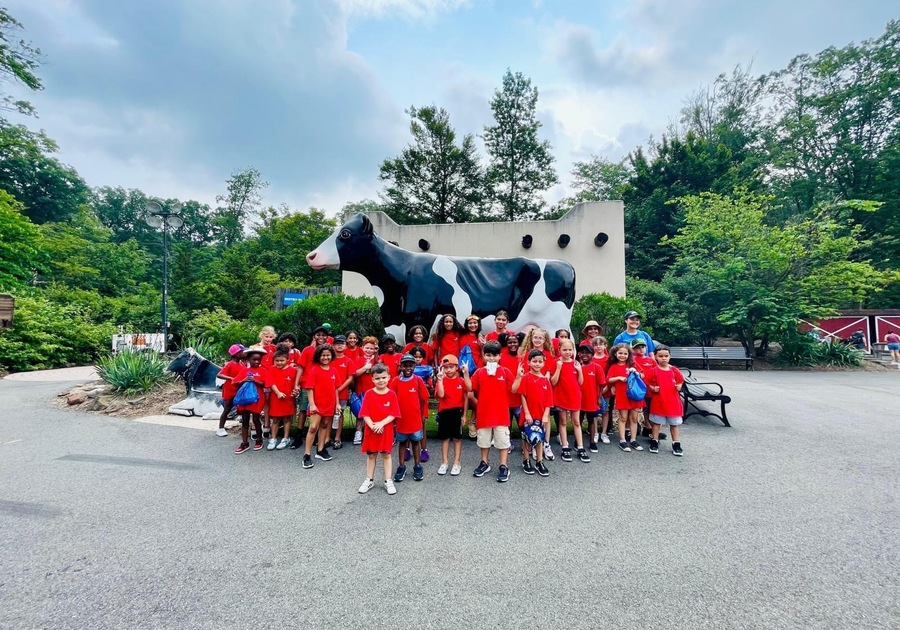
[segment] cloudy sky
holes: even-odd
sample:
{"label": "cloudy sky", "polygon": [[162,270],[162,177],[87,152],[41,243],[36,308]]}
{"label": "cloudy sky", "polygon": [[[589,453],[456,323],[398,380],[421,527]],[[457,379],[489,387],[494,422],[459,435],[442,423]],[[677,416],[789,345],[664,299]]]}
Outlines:
{"label": "cloudy sky", "polygon": [[758,73],[783,68],[793,56],[879,36],[888,20],[899,17],[884,0],[755,0],[260,0],[5,0],[4,5],[26,28],[25,37],[44,51],[46,60],[40,71],[46,90],[28,97],[38,107],[39,119],[25,122],[43,128],[61,145],[61,159],[75,167],[90,185],[122,185],[163,197],[193,198],[212,204],[231,171],[252,165],[270,182],[265,202],[303,208],[315,205],[335,214],[345,202],[378,197],[378,165],[409,142],[407,107],[435,104],[446,108],[457,131],[478,134],[491,120],[489,101],[507,68],[526,74],[540,90],[539,110],[543,136],[551,141],[562,183],[546,195],[551,202],[566,194],[571,164],[592,154],[618,159],[666,128],[690,93],[737,65],[750,63]]}

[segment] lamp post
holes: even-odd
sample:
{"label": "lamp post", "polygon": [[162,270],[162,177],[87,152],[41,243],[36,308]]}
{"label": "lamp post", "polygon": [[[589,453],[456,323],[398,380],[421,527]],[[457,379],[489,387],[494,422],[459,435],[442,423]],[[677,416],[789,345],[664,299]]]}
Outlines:
{"label": "lamp post", "polygon": [[163,352],[167,351],[168,343],[167,299],[168,285],[168,228],[176,229],[182,226],[184,222],[179,216],[182,209],[181,204],[176,203],[166,207],[156,201],[150,201],[145,208],[147,214],[145,221],[149,226],[155,229],[162,228],[163,238],[163,273],[161,314],[162,318]]}

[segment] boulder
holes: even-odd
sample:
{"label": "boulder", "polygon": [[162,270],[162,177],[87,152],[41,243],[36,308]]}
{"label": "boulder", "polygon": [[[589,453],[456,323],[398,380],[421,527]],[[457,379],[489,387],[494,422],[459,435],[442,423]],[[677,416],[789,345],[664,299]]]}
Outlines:
{"label": "boulder", "polygon": [[67,396],[66,401],[69,406],[79,405],[84,403],[87,399],[86,394],[82,391],[72,390]]}

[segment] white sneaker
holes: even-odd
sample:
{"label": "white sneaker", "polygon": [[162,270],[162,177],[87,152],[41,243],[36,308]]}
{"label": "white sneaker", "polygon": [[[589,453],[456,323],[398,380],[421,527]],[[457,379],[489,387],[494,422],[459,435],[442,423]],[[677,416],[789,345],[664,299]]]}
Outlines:
{"label": "white sneaker", "polygon": [[363,436],[362,431],[356,431],[354,435],[353,444],[354,445],[361,445]]}
{"label": "white sneaker", "polygon": [[358,491],[361,495],[362,494],[366,493],[375,486],[374,481],[371,479],[366,478],[363,482]]}
{"label": "white sneaker", "polygon": [[448,465],[446,464],[441,464],[437,472],[438,475],[445,475],[448,471]]}
{"label": "white sneaker", "polygon": [[216,434],[219,437],[226,437],[228,434],[225,428],[221,428],[217,429]]}
{"label": "white sneaker", "polygon": [[544,442],[544,457],[549,461],[554,461],[555,458],[550,444],[549,442]]}
{"label": "white sneaker", "polygon": [[606,433],[600,435],[600,439],[603,444],[610,444],[610,439]]}
{"label": "white sneaker", "polygon": [[596,443],[600,441],[600,434],[598,433],[594,433],[593,436],[593,442]]}
{"label": "white sneaker", "polygon": [[275,438],[270,438],[268,441],[267,446],[267,450],[270,451],[275,450],[275,449],[277,445],[277,439]]}
{"label": "white sneaker", "polygon": [[288,438],[283,438],[278,444],[276,447],[277,450],[282,450],[286,448],[290,445],[290,439]]}
{"label": "white sneaker", "polygon": [[397,493],[397,491],[393,481],[390,479],[384,481],[386,491],[388,495],[393,495]]}
{"label": "white sneaker", "polygon": [[457,476],[459,475],[461,471],[461,467],[458,465],[453,465],[453,466],[450,472],[451,476]]}

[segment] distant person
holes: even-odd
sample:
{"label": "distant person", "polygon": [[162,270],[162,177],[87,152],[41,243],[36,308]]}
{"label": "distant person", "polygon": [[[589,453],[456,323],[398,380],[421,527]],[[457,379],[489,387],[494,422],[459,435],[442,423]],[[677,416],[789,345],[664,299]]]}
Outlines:
{"label": "distant person", "polygon": [[891,364],[900,365],[900,336],[893,330],[888,330],[887,334],[885,335],[884,340],[891,355]]}
{"label": "distant person", "polygon": [[858,329],[851,334],[848,340],[848,343],[850,346],[862,351],[867,351],[866,337],[862,329]]}
{"label": "distant person", "polygon": [[631,310],[626,313],[624,317],[626,329],[615,338],[613,345],[626,344],[630,346],[635,339],[642,338],[646,343],[647,348],[646,351],[647,355],[652,357],[655,351],[655,346],[653,341],[649,334],[639,329],[641,325],[641,316],[638,312]]}

